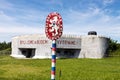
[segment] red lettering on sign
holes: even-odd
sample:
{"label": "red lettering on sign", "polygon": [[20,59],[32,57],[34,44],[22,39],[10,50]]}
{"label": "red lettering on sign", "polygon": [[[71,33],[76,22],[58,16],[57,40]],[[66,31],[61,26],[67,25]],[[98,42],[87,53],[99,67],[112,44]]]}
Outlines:
{"label": "red lettering on sign", "polygon": [[75,42],[75,41],[62,40],[58,40],[57,43],[57,44],[61,44],[70,45],[76,45]]}
{"label": "red lettering on sign", "polygon": [[[48,40],[20,40],[20,44],[48,44]],[[72,40],[57,40],[57,44],[72,45],[76,45],[76,41]]]}
{"label": "red lettering on sign", "polygon": [[21,40],[20,39],[20,44],[25,44],[25,41]]}
{"label": "red lettering on sign", "polygon": [[20,44],[47,44],[48,42],[48,40],[20,40]]}

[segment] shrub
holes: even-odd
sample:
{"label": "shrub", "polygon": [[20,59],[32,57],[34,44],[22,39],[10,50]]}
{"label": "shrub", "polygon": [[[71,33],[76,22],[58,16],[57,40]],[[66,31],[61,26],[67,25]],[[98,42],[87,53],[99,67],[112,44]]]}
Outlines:
{"label": "shrub", "polygon": [[[120,44],[118,43],[117,42],[117,41],[110,38],[109,39],[109,44],[108,53],[111,55],[115,56],[116,55],[116,51],[118,51],[120,48]],[[118,54],[119,53],[117,53],[117,54]]]}

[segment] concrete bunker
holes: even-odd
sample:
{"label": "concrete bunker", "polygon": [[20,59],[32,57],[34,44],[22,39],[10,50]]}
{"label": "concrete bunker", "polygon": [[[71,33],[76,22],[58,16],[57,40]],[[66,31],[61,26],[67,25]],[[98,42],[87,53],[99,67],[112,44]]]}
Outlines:
{"label": "concrete bunker", "polygon": [[[102,58],[106,56],[106,51],[108,47],[108,38],[106,37],[95,35],[93,34],[98,34],[93,32],[91,33],[90,34],[90,35],[83,36],[77,35],[79,36],[75,35],[64,35],[59,39],[57,41],[57,55],[55,55],[59,58]],[[17,36],[13,38],[12,39],[12,52],[11,56],[17,58],[35,58],[33,59],[38,58],[42,59],[45,58],[51,58],[51,45],[52,41],[50,40],[48,40],[44,34],[33,34],[31,35],[27,35]]]}

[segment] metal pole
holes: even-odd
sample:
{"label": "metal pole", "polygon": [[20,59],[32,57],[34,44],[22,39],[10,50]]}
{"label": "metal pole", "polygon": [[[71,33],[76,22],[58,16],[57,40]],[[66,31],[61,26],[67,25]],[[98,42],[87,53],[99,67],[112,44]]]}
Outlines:
{"label": "metal pole", "polygon": [[51,62],[52,60],[51,65],[51,80],[55,80],[56,67],[56,40],[52,40],[52,58]]}

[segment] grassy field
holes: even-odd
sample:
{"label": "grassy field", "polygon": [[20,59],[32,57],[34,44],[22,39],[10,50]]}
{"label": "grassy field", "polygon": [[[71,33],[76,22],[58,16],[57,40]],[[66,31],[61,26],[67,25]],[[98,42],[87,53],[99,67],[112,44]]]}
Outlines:
{"label": "grassy field", "polygon": [[[120,80],[120,57],[108,57],[110,58],[98,59],[58,59],[57,62],[56,69],[57,67],[56,74],[56,80]],[[9,56],[0,56],[0,80],[50,80],[51,62],[51,60],[49,59],[41,59],[43,60],[37,59],[16,59],[12,58]],[[61,71],[61,78],[60,75],[60,69]]]}

